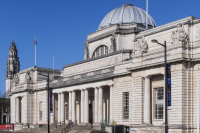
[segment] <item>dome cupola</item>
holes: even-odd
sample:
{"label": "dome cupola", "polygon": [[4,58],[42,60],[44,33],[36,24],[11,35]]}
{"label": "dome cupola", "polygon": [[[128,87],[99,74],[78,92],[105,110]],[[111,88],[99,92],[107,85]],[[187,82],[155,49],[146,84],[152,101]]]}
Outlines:
{"label": "dome cupola", "polygon": [[124,25],[136,23],[142,24],[146,25],[146,14],[147,16],[147,20],[148,26],[155,27],[156,27],[156,24],[152,17],[148,14],[142,9],[132,5],[133,4],[125,4],[113,10],[108,13],[104,18],[100,24],[98,30],[102,29],[111,25],[118,24]]}

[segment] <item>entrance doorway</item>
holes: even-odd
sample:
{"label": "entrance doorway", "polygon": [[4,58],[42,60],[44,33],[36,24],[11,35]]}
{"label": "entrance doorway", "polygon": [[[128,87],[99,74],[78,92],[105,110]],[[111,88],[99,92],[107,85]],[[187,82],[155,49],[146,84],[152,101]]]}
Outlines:
{"label": "entrance doorway", "polygon": [[92,126],[93,123],[93,111],[92,104],[89,104],[89,124],[90,122]]}
{"label": "entrance doorway", "polygon": [[3,124],[6,124],[6,115],[4,115],[3,118]]}

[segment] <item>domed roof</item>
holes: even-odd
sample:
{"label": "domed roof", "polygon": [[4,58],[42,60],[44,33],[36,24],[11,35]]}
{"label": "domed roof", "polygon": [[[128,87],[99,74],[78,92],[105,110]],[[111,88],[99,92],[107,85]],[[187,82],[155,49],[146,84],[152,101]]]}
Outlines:
{"label": "domed roof", "polygon": [[[124,5],[111,11],[106,15],[102,21],[99,26],[99,29],[101,29],[110,25],[117,24],[126,24],[139,23],[146,24],[146,11],[145,11],[142,9],[132,5],[133,4],[124,4]],[[148,13],[148,25],[150,25],[154,27],[156,27],[156,25],[154,21],[150,15]]]}

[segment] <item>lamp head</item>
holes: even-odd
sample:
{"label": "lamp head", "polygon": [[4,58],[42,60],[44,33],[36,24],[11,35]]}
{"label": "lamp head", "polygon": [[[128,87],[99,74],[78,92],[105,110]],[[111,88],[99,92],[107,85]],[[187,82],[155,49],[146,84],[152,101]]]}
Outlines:
{"label": "lamp head", "polygon": [[159,42],[155,39],[151,40],[152,43],[157,43]]}

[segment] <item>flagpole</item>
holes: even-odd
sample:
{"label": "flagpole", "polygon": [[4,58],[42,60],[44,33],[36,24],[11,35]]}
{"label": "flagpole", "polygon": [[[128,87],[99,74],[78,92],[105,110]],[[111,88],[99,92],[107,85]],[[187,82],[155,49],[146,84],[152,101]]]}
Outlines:
{"label": "flagpole", "polygon": [[36,43],[35,45],[35,67],[36,65]]}
{"label": "flagpole", "polygon": [[54,78],[54,55],[53,57],[53,80]]}
{"label": "flagpole", "polygon": [[148,0],[146,2],[146,29],[148,29]]}

